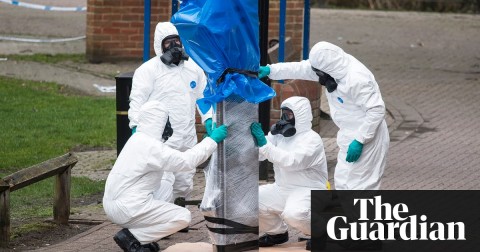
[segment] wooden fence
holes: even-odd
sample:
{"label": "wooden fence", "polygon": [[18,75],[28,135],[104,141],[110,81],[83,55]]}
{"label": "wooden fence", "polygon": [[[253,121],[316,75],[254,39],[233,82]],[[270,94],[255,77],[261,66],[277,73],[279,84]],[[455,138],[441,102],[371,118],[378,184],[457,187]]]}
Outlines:
{"label": "wooden fence", "polygon": [[56,176],[54,188],[54,193],[53,214],[54,222],[58,224],[68,224],[70,209],[71,168],[79,161],[71,152],[64,155],[41,163],[14,173],[4,178],[0,179],[0,248],[4,248],[8,247],[10,236],[10,192],[17,190],[50,177]]}

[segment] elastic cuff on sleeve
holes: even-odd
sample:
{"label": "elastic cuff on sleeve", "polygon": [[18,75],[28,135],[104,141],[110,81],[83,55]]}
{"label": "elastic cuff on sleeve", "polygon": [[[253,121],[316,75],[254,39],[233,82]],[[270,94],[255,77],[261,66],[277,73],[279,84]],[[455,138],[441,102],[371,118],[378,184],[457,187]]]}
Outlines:
{"label": "elastic cuff on sleeve", "polygon": [[361,143],[364,144],[366,143],[366,138],[361,135],[362,134],[357,133],[355,137],[355,141],[356,140]]}
{"label": "elastic cuff on sleeve", "polygon": [[205,137],[202,141],[202,142],[205,141],[209,143],[214,145],[216,149],[217,145],[217,143],[210,137]]}
{"label": "elastic cuff on sleeve", "polygon": [[268,140],[267,138],[267,143],[264,145],[260,147],[259,146],[259,151],[263,153],[265,153],[270,146],[271,144]]}

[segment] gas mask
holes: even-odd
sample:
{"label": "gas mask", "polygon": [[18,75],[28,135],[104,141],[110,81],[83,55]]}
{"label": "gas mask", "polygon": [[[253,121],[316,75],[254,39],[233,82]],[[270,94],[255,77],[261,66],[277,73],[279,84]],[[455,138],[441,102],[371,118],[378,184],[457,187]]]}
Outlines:
{"label": "gas mask", "polygon": [[272,125],[272,126],[270,131],[272,135],[282,134],[284,137],[290,137],[294,135],[295,135],[296,131],[295,126],[294,128],[295,122],[295,120],[293,112],[290,109],[286,108],[282,108],[282,114],[281,118],[276,124]]}
{"label": "gas mask", "polygon": [[162,134],[162,139],[165,141],[167,141],[169,137],[171,137],[173,133],[173,130],[169,121],[169,118],[167,118],[167,120],[164,130]]}
{"label": "gas mask", "polygon": [[312,69],[319,77],[319,83],[324,86],[325,86],[328,92],[330,93],[336,90],[337,88],[337,84],[333,78],[328,74],[320,70],[315,68],[312,65]]}
{"label": "gas mask", "polygon": [[[188,60],[188,56],[182,47],[181,43],[176,43],[179,39],[178,35],[170,35],[165,38],[162,42],[162,47],[163,53],[160,58],[163,63],[167,65],[173,64],[177,65],[179,64],[181,60]],[[167,44],[166,46],[165,44],[165,40]]]}

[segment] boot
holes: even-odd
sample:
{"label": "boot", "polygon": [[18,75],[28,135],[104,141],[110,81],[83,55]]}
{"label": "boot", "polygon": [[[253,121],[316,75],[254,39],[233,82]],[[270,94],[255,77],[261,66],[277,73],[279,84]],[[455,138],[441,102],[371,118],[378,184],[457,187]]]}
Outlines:
{"label": "boot", "polygon": [[143,250],[149,249],[146,251],[154,252],[158,252],[160,251],[160,247],[157,242],[152,242],[151,243],[140,245],[145,249]]}
{"label": "boot", "polygon": [[311,239],[307,239],[306,245],[306,249],[307,251],[311,251]]}
{"label": "boot", "polygon": [[259,238],[259,247],[268,247],[287,242],[289,238],[288,233],[288,231],[282,234],[270,235],[266,234]]}
{"label": "boot", "polygon": [[114,240],[121,249],[125,252],[148,252],[149,250],[142,247],[140,243],[131,233],[128,229],[125,228],[121,230],[114,236]]}
{"label": "boot", "polygon": [[[185,203],[186,201],[184,197],[179,197],[174,200],[174,204],[185,208],[186,204]],[[189,229],[189,227],[187,227],[185,228],[180,230],[177,232],[188,233]]]}

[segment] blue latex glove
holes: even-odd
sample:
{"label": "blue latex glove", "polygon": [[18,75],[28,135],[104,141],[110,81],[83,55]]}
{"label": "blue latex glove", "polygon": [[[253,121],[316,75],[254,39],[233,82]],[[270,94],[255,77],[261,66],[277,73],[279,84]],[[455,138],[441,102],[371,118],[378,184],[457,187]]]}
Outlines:
{"label": "blue latex glove", "polygon": [[132,136],[135,132],[136,134],[136,126],[134,126],[131,131],[132,131]]}
{"label": "blue latex glove", "polygon": [[264,146],[267,142],[263,131],[260,123],[257,123],[255,122],[251,124],[251,133],[254,138],[255,138],[257,147],[261,147]]}
{"label": "blue latex glove", "polygon": [[364,145],[356,140],[353,140],[348,149],[346,159],[347,162],[353,162],[357,161],[360,157],[362,152],[363,146]]}
{"label": "blue latex glove", "polygon": [[212,127],[212,122],[213,122],[211,118],[210,118],[206,120],[205,123],[206,135],[209,136],[210,136],[214,128],[216,128],[216,122],[215,124],[214,122]]}
{"label": "blue latex glove", "polygon": [[216,143],[218,143],[222,141],[227,137],[228,133],[227,128],[225,125],[222,125],[218,127],[214,129],[213,129],[209,137],[213,139]]}
{"label": "blue latex glove", "polygon": [[258,76],[259,79],[263,78],[269,75],[270,73],[270,67],[268,66],[260,66]]}

